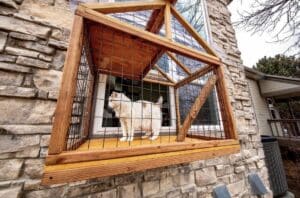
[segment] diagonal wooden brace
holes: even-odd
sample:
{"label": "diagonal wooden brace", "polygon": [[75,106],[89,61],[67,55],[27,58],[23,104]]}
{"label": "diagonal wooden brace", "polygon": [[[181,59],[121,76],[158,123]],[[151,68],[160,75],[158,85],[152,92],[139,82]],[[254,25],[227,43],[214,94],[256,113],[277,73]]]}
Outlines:
{"label": "diagonal wooden brace", "polygon": [[191,126],[192,123],[197,116],[201,108],[204,104],[209,95],[216,84],[217,79],[218,78],[214,75],[207,80],[207,82],[204,86],[199,93],[199,94],[191,108],[184,121],[182,126],[179,130],[179,132],[177,136],[177,141],[184,141],[188,131]]}

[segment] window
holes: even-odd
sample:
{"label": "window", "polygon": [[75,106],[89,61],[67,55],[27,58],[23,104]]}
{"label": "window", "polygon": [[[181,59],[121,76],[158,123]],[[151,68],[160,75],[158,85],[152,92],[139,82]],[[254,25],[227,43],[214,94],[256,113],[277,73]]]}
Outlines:
{"label": "window", "polygon": [[[238,152],[239,146],[236,134],[235,124],[226,89],[221,61],[215,53],[176,9],[173,5],[166,1],[143,2],[99,4],[88,4],[80,5],[76,11],[70,42],[66,59],[49,148],[43,180],[43,184],[51,184],[122,174],[181,163]],[[204,27],[198,24],[200,19],[191,23],[199,30]],[[198,15],[193,15],[187,15],[188,19],[194,20]],[[149,6],[155,9],[149,11]],[[184,5],[180,8],[185,9]]]}
{"label": "window", "polygon": [[[175,117],[175,106],[173,101],[171,101],[174,96],[174,90],[168,87],[152,83],[144,83],[142,89],[141,82],[128,80],[129,79],[100,74],[99,79],[101,80],[97,84],[97,89],[99,94],[96,103],[96,112],[93,133],[96,135],[109,135],[113,133],[120,133],[120,125],[119,120],[108,106],[108,98],[113,91],[125,93],[132,101],[145,100],[155,102],[161,94],[164,99],[162,111],[164,119],[161,126],[169,126],[170,128],[165,127],[161,130],[175,132],[175,121],[171,119]],[[180,0],[176,2],[176,7],[183,16],[195,29],[202,37],[208,40],[207,27],[205,23],[205,16],[203,10],[203,1],[199,0]],[[218,103],[215,93],[212,93],[208,98],[197,117],[193,123],[193,128],[204,129],[204,126],[216,126],[209,129],[213,130],[217,130],[221,131],[221,127]],[[179,95],[181,114],[181,120],[185,118],[203,84],[195,82],[194,83],[179,91]],[[180,43],[189,45],[203,51],[201,47],[197,42],[176,19],[172,19],[173,28],[174,30],[173,39]],[[157,61],[160,68],[175,80],[183,79],[185,75],[184,71],[180,70],[165,54]],[[133,12],[112,14],[119,19],[128,22],[137,26],[145,26],[150,13],[143,11],[134,15]],[[183,56],[177,56],[178,59],[190,69],[194,71],[203,66],[203,64],[187,58]],[[120,0],[116,0],[116,2],[123,2]],[[162,28],[163,33],[164,35],[164,28]]]}

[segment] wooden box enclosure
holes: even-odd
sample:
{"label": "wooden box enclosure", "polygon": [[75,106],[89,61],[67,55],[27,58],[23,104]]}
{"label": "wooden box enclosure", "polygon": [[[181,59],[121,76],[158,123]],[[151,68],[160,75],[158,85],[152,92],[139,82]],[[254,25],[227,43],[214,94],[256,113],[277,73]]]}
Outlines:
{"label": "wooden box enclosure", "polygon": [[[174,164],[188,162],[199,159],[205,159],[239,151],[239,145],[237,140],[235,122],[227,94],[221,60],[216,54],[174,7],[171,1],[154,0],[146,2],[136,2],[93,4],[82,4],[77,9],[65,63],[62,81],[49,148],[43,180],[43,184],[52,184],[132,172]],[[99,73],[145,82],[155,83],[171,87],[174,91],[176,123],[176,135],[171,142],[163,143],[162,138],[160,143],[150,143],[145,145],[114,148],[106,148],[90,150],[81,150],[86,145],[93,141],[90,133],[92,117],[94,110],[93,101],[95,97],[95,82]],[[222,126],[225,136],[221,138],[192,135],[188,133],[194,120],[213,89],[216,90],[221,116]],[[179,89],[205,76],[206,81],[184,119],[180,119]],[[109,15],[114,13],[137,12],[146,10],[153,10],[144,28],[136,27]],[[199,45],[203,51],[188,46],[174,40],[171,22],[173,16]],[[157,63],[162,56],[166,56],[179,68],[185,73],[181,78],[175,79],[162,69]],[[192,70],[178,59],[179,55],[203,63],[199,69]],[[74,107],[81,108],[81,117],[74,119]],[[80,124],[76,133],[72,132],[72,126],[77,120]],[[156,70],[159,78],[152,77],[151,70]],[[163,37],[159,32],[164,23],[165,28]]]}

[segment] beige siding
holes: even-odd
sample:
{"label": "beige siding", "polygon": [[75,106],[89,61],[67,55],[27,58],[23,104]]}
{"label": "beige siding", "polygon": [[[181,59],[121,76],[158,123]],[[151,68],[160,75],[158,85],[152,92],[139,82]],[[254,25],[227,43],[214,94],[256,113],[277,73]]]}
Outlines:
{"label": "beige siding", "polygon": [[256,81],[251,79],[247,79],[249,86],[253,103],[253,106],[255,111],[256,117],[258,123],[259,131],[261,135],[271,135],[271,130],[267,121],[267,119],[270,119],[270,116],[267,104],[265,100],[260,94],[258,85]]}

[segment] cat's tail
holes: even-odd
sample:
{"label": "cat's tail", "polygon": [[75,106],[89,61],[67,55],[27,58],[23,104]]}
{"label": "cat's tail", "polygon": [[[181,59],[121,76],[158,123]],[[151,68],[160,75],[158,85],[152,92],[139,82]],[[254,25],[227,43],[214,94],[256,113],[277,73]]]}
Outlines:
{"label": "cat's tail", "polygon": [[163,102],[163,97],[161,95],[156,103],[157,104],[161,106]]}

